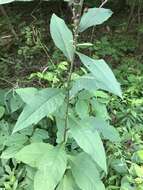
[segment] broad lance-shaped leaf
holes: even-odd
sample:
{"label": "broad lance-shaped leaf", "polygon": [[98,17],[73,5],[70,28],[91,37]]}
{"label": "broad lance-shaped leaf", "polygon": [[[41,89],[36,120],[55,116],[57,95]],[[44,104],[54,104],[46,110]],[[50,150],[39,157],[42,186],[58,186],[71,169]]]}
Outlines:
{"label": "broad lance-shaped leaf", "polygon": [[65,96],[64,97],[63,91],[59,89],[55,89],[49,88],[50,89],[46,89],[39,91],[34,97],[33,94],[31,98],[29,95],[29,99],[32,98],[30,104],[27,104],[24,108],[18,119],[18,120],[14,128],[13,133],[23,129],[32,125],[32,124],[36,124],[43,118],[51,114],[55,111],[63,104]]}
{"label": "broad lance-shaped leaf", "polygon": [[56,190],[80,190],[76,184],[74,179],[70,170],[67,170],[63,178],[58,186]]}
{"label": "broad lance-shaped leaf", "polygon": [[85,74],[87,75],[82,75],[84,76],[80,77],[73,82],[73,85],[70,91],[70,98],[72,98],[80,91],[84,89],[84,90],[91,91],[95,91],[99,89],[98,86],[98,85],[96,81],[94,76],[90,74]]}
{"label": "broad lance-shaped leaf", "polygon": [[104,138],[109,140],[113,142],[120,142],[120,136],[118,132],[114,127],[109,125],[108,122],[105,121],[97,117],[86,117],[86,119],[83,119],[79,122],[81,122],[81,124],[89,126],[89,127],[92,131],[96,131],[96,130],[103,135]]}
{"label": "broad lance-shaped leaf", "polygon": [[83,54],[79,53],[77,53],[80,59],[84,65],[92,74],[95,77],[96,85],[98,89],[102,89],[115,94],[115,95],[119,95],[117,96],[122,97],[122,93],[121,90],[120,85],[117,81],[112,71],[109,67],[104,60],[95,60]]}
{"label": "broad lance-shaped leaf", "polygon": [[67,165],[67,156],[63,146],[59,146],[61,147],[54,147],[46,152],[41,159],[39,163],[38,170],[35,176],[34,181],[34,190],[54,190],[62,178],[65,172]]}
{"label": "broad lance-shaped leaf", "polygon": [[19,151],[15,156],[16,159],[24,163],[29,165],[29,166],[38,168],[38,165],[40,160],[46,152],[53,148],[50,144],[46,143],[33,143],[31,144],[26,146]]}
{"label": "broad lance-shaped leaf", "polygon": [[95,116],[96,114],[96,117],[101,118],[101,119],[106,121],[106,120],[110,119],[110,117],[107,110],[107,103],[104,103],[100,102],[100,97],[99,100],[96,98],[92,98],[90,102],[91,104],[92,113],[93,111]]}
{"label": "broad lance-shaped leaf", "polygon": [[81,19],[79,30],[81,32],[82,32],[88,28],[92,26],[95,26],[101,24],[106,21],[110,16],[111,18],[112,12],[112,11],[108,9],[100,8],[90,8],[86,14],[85,12]]}
{"label": "broad lance-shaped leaf", "polygon": [[51,35],[53,40],[55,44],[64,54],[68,59],[70,61],[72,61],[74,52],[75,50],[74,51],[73,41],[73,37],[72,33],[68,28],[65,23],[64,20],[63,20],[54,14],[53,14],[51,19],[50,28]]}
{"label": "broad lance-shaped leaf", "polygon": [[80,154],[76,156],[71,158],[71,163],[70,161],[71,169],[72,173],[77,184],[80,188],[80,189],[85,190],[105,190],[105,188],[101,180],[100,179],[99,173],[96,167],[96,165],[89,156],[85,153],[80,153]]}
{"label": "broad lance-shaped leaf", "polygon": [[19,152],[21,148],[23,148],[24,145],[20,144],[16,144],[18,145],[14,145],[7,148],[3,151],[0,157],[0,158],[4,159],[8,159],[7,160],[11,158],[14,158],[17,152]]}
{"label": "broad lance-shaped leaf", "polygon": [[2,153],[1,156],[1,158],[5,159],[9,159],[15,157],[16,153],[20,151],[24,146],[24,144],[28,141],[28,137],[24,135],[17,133],[14,134],[10,136],[6,136],[8,137],[3,141],[3,145],[7,147]]}
{"label": "broad lance-shaped leaf", "polygon": [[4,142],[3,144],[6,146],[11,147],[11,146],[20,145],[20,144],[23,145],[29,140],[27,136],[26,136],[22,134],[16,133],[12,135],[7,137]]}
{"label": "broad lance-shaped leaf", "polygon": [[10,98],[10,107],[11,113],[12,113],[18,110],[23,106],[23,102],[20,97],[16,94]]}
{"label": "broad lance-shaped leaf", "polygon": [[84,124],[79,120],[75,118],[72,116],[69,120],[69,126],[72,137],[76,140],[77,144],[88,154],[92,157],[92,158],[98,165],[98,166],[106,172],[107,172],[106,159],[105,152],[102,141],[97,131],[93,131],[86,123]]}
{"label": "broad lance-shaped leaf", "polygon": [[80,118],[85,118],[89,116],[89,102],[84,100],[79,99],[76,104],[75,109],[76,112]]}
{"label": "broad lance-shaped leaf", "polygon": [[16,90],[16,93],[20,96],[24,103],[25,102],[27,104],[31,104],[31,102],[33,98],[37,93],[38,95],[39,90],[38,92],[38,89],[31,87],[27,88],[20,88]]}

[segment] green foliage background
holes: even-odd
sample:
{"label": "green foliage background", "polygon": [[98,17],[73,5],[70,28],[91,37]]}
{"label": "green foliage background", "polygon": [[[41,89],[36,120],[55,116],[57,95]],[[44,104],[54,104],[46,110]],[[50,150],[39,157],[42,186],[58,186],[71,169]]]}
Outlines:
{"label": "green foliage background", "polygon": [[[143,53],[142,55],[143,46],[142,42],[143,34],[142,1],[138,0],[126,1],[118,1],[110,0],[106,7],[111,8],[115,15],[105,25],[94,30],[89,29],[81,38],[87,41],[92,41],[93,45],[82,51],[90,53],[94,58],[105,58],[113,69],[122,86],[124,97],[123,101],[113,96],[110,98],[104,94],[100,98],[101,104],[106,103],[108,106],[109,116],[104,108],[100,111],[95,109],[97,115],[111,118],[112,123],[118,130],[121,136],[121,144],[113,144],[105,141],[106,150],[108,158],[109,173],[107,177],[103,179],[106,184],[106,188],[109,190],[119,189],[124,190],[143,190],[143,182],[142,178],[143,174],[143,98]],[[41,2],[15,3],[4,6],[8,17],[0,13],[0,89],[0,137],[0,148],[1,152],[15,144],[13,140],[4,144],[3,143],[9,136],[19,114],[17,110],[22,106],[20,101],[16,100],[16,104],[14,90],[18,87],[34,86],[45,87],[56,87],[61,85],[67,75],[68,65],[60,52],[54,47],[49,34],[49,21],[52,13],[55,12],[59,15],[64,18],[70,23],[69,7],[60,0],[58,3],[52,2]],[[6,161],[1,159],[0,166],[0,187],[9,190],[16,189],[21,190],[31,188],[31,182],[35,171],[29,167],[25,166],[10,159]],[[38,125],[36,130],[24,131],[25,137],[21,139],[20,136],[14,138],[20,138],[18,147],[13,147],[17,149],[22,147],[24,143],[35,142],[55,142],[55,136],[56,130],[50,127],[56,124],[50,120],[42,120]],[[75,71],[72,77],[76,78],[78,74],[85,72],[77,59]],[[94,7],[94,1],[87,1],[85,7]],[[47,123],[49,127],[46,129]]]}

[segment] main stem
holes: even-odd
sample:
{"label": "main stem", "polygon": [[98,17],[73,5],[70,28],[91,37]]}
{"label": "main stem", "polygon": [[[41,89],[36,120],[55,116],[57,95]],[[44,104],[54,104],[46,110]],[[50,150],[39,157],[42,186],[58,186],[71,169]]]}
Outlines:
{"label": "main stem", "polygon": [[64,136],[63,141],[63,142],[67,142],[66,141],[68,126],[68,117],[69,113],[70,97],[70,88],[71,78],[73,71],[75,61],[76,49],[78,37],[79,26],[81,18],[83,5],[84,0],[79,0],[79,3],[78,1],[77,3],[78,0],[74,0],[73,5],[73,10],[72,8],[73,13],[74,27],[73,31],[74,37],[74,39],[73,44],[75,49],[74,54],[72,60],[70,64],[70,69],[67,81],[67,92],[66,101],[67,99],[66,105],[65,122]]}

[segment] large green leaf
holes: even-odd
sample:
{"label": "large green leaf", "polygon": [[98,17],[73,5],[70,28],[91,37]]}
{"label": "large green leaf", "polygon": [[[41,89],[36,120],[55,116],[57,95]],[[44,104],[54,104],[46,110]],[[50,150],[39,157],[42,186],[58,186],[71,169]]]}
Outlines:
{"label": "large green leaf", "polygon": [[12,146],[19,145],[21,144],[21,145],[25,144],[28,140],[28,137],[22,134],[16,133],[10,136],[8,136],[4,142],[5,147],[6,146],[10,146],[8,147]]}
{"label": "large green leaf", "polygon": [[28,137],[24,135],[16,133],[10,136],[9,135],[1,140],[3,140],[3,144],[6,148],[7,147],[2,153],[1,158],[5,159],[9,159],[15,157],[16,153],[20,151],[24,146],[24,144],[28,141]]}
{"label": "large green leaf", "polygon": [[51,35],[55,44],[64,54],[70,61],[72,61],[74,52],[73,40],[73,36],[71,31],[69,30],[64,21],[65,20],[63,20],[54,14],[53,14],[51,19],[50,28]]}
{"label": "large green leaf", "polygon": [[110,119],[107,109],[107,105],[104,103],[100,102],[100,98],[99,100],[96,98],[92,98],[90,102],[91,104],[92,110],[93,112],[96,116],[97,117],[101,118],[102,120],[106,120]]}
{"label": "large green leaf", "polygon": [[91,91],[97,91],[95,90],[99,89],[97,85],[97,83],[94,76],[90,74],[85,74],[87,75],[82,75],[84,76],[80,77],[73,82],[73,85],[71,90],[70,91],[70,97],[72,98],[80,91],[84,89],[84,90]]}
{"label": "large green leaf", "polygon": [[80,118],[84,118],[89,116],[89,105],[88,101],[83,100],[79,99],[76,104],[75,108],[76,112]]}
{"label": "large green leaf", "polygon": [[80,153],[80,154],[76,156],[71,159],[71,164],[70,162],[72,173],[77,184],[82,190],[105,190],[105,188],[101,180],[100,179],[99,173],[94,162],[91,159],[86,153]]}
{"label": "large green leaf", "polygon": [[43,140],[47,140],[49,138],[49,134],[47,130],[37,128],[33,134],[30,140],[32,143],[36,142],[34,143],[43,142]]}
{"label": "large green leaf", "polygon": [[21,148],[22,150],[23,146],[22,144],[16,144],[18,145],[14,145],[5,149],[2,153],[1,156],[2,159],[9,159],[15,157],[15,156],[20,150]]}
{"label": "large green leaf", "polygon": [[31,104],[31,100],[33,99],[33,95],[34,97],[37,93],[38,95],[38,89],[31,87],[27,88],[21,88],[16,90],[16,92],[26,104]]}
{"label": "large green leaf", "polygon": [[110,16],[111,18],[112,12],[112,11],[108,9],[100,8],[90,8],[86,14],[85,12],[81,19],[79,30],[81,32],[82,32],[88,28],[92,26],[95,26],[101,24],[106,21]]}
{"label": "large green leaf", "polygon": [[58,184],[57,190],[80,190],[76,184],[71,172],[69,171],[67,171],[59,185]]}
{"label": "large green leaf", "polygon": [[63,147],[54,147],[51,149],[46,151],[45,155],[42,157],[40,162],[39,163],[39,169],[36,174],[35,176],[34,183],[34,190],[54,190],[55,188],[62,178],[66,169],[67,163],[67,156]]}
{"label": "large green leaf", "polygon": [[20,109],[23,105],[23,102],[19,96],[20,95],[14,94],[10,99],[10,109],[11,113],[15,112]]}
{"label": "large green leaf", "polygon": [[113,142],[120,142],[120,136],[118,132],[114,127],[109,125],[106,121],[99,119],[101,118],[93,117],[88,117],[90,118],[86,118],[85,120],[82,120],[83,125],[85,123],[86,123],[90,126],[93,131],[96,130],[103,135],[104,138],[109,140]]}
{"label": "large green leaf", "polygon": [[91,156],[94,161],[106,172],[107,172],[106,160],[105,151],[100,137],[97,131],[95,129],[94,131],[89,127],[87,123],[82,123],[81,120],[79,120],[73,117],[72,116],[69,120],[69,125],[70,131],[72,135],[72,136],[76,141],[79,146],[87,153]]}
{"label": "large green leaf", "polygon": [[14,128],[13,133],[17,131],[21,130],[33,124],[37,124],[42,118],[51,114],[55,111],[61,106],[64,101],[64,97],[62,90],[49,88],[50,89],[46,89],[39,91],[34,97],[33,94],[31,98],[29,95],[29,99],[31,99],[30,104],[27,104],[19,117],[17,122]]}
{"label": "large green leaf", "polygon": [[53,148],[52,147],[50,144],[44,143],[33,143],[31,144],[26,146],[19,151],[15,156],[16,159],[22,162],[31,166],[32,167],[38,167],[39,162],[40,160],[47,151],[50,151],[48,150]]}
{"label": "large green leaf", "polygon": [[115,94],[115,95],[119,95],[117,96],[122,97],[122,93],[121,90],[120,85],[117,81],[112,71],[109,67],[104,60],[95,60],[83,54],[79,53],[77,53],[80,59],[84,65],[91,73],[94,76],[96,85],[98,89],[102,89]]}

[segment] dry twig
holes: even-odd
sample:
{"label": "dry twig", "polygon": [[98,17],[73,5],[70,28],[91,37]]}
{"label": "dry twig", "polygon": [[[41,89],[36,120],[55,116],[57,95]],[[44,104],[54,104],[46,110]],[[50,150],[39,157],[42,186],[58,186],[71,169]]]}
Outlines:
{"label": "dry twig", "polygon": [[102,8],[108,1],[109,0],[104,0],[100,6],[99,8]]}

